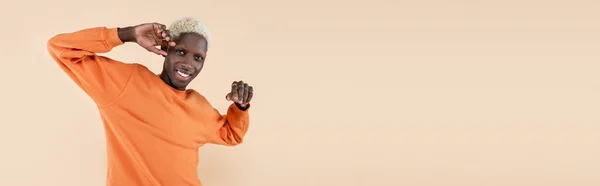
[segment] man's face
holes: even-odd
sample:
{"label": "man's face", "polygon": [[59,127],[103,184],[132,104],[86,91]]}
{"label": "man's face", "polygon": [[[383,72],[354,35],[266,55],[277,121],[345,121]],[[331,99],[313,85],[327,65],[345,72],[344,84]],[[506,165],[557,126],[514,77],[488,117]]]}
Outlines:
{"label": "man's face", "polygon": [[179,38],[175,40],[176,46],[170,46],[165,58],[163,71],[167,74],[174,88],[184,90],[191,81],[199,74],[203,67],[207,49],[207,40],[202,36],[195,33],[182,33]]}

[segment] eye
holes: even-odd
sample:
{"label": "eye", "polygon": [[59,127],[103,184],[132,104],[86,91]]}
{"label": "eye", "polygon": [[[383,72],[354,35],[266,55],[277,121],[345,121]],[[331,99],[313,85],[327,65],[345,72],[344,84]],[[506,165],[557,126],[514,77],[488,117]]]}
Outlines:
{"label": "eye", "polygon": [[194,58],[196,61],[201,61],[205,59],[203,57],[199,55],[195,55]]}
{"label": "eye", "polygon": [[186,54],[184,50],[178,49],[176,49],[175,52],[180,55],[185,55]]}

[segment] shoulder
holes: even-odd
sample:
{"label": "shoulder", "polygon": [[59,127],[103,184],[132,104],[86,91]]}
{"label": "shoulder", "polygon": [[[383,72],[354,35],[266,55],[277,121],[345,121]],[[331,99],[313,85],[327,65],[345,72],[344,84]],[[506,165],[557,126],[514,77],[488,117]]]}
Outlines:
{"label": "shoulder", "polygon": [[152,71],[146,66],[139,63],[132,63],[129,65],[131,65],[137,69],[139,71],[145,73],[152,73]]}
{"label": "shoulder", "polygon": [[197,104],[203,105],[206,106],[211,106],[211,104],[206,97],[199,92],[193,89],[188,89],[187,92],[187,96],[189,99]]}
{"label": "shoulder", "polygon": [[154,81],[149,81],[156,77],[157,75],[152,72],[149,68],[141,64],[137,63],[120,63],[120,65],[119,69],[124,69],[127,73],[127,80],[128,78],[130,83],[137,83],[148,84],[156,82]]}
{"label": "shoulder", "polygon": [[188,98],[189,98],[199,101],[206,102],[208,101],[205,96],[200,93],[194,89],[187,89],[186,91]]}
{"label": "shoulder", "polygon": [[131,63],[127,65],[130,65],[132,69],[133,67],[134,73],[135,71],[134,75],[138,76],[147,77],[145,78],[149,77],[156,76],[156,74],[150,70],[147,66],[137,63]]}
{"label": "shoulder", "polygon": [[103,62],[102,64],[111,69],[111,70],[126,71],[141,69],[143,68],[147,70],[143,65],[136,63],[130,63],[118,60],[105,56],[98,55],[96,56],[90,56],[90,58],[95,58],[95,60],[98,60]]}

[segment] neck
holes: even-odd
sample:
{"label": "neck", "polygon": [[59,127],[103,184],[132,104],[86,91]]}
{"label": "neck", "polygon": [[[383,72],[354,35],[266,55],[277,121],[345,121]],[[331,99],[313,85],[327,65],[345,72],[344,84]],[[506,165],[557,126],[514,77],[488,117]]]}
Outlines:
{"label": "neck", "polygon": [[168,74],[163,68],[163,72],[159,75],[161,76],[159,76],[162,81],[169,86],[173,88],[178,90],[183,91],[185,90],[185,87],[177,87],[172,83],[171,79]]}

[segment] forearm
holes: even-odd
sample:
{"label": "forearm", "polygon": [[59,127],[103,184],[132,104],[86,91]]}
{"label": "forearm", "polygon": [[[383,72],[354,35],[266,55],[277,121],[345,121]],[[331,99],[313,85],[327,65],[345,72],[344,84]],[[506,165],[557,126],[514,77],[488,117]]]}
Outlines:
{"label": "forearm", "polygon": [[77,58],[83,58],[87,56],[94,55],[97,53],[104,53],[109,52],[113,48],[124,43],[118,37],[116,28],[97,27],[76,31],[77,32],[59,34],[53,37],[49,40],[47,45],[50,55],[61,61],[77,61]]}
{"label": "forearm", "polygon": [[249,106],[247,106],[245,110],[240,109],[239,107],[232,104],[228,109],[226,115],[222,116],[218,123],[219,128],[217,134],[214,139],[213,143],[218,144],[229,146],[234,146],[242,143],[245,136],[248,130],[249,126],[249,116],[248,112]]}

